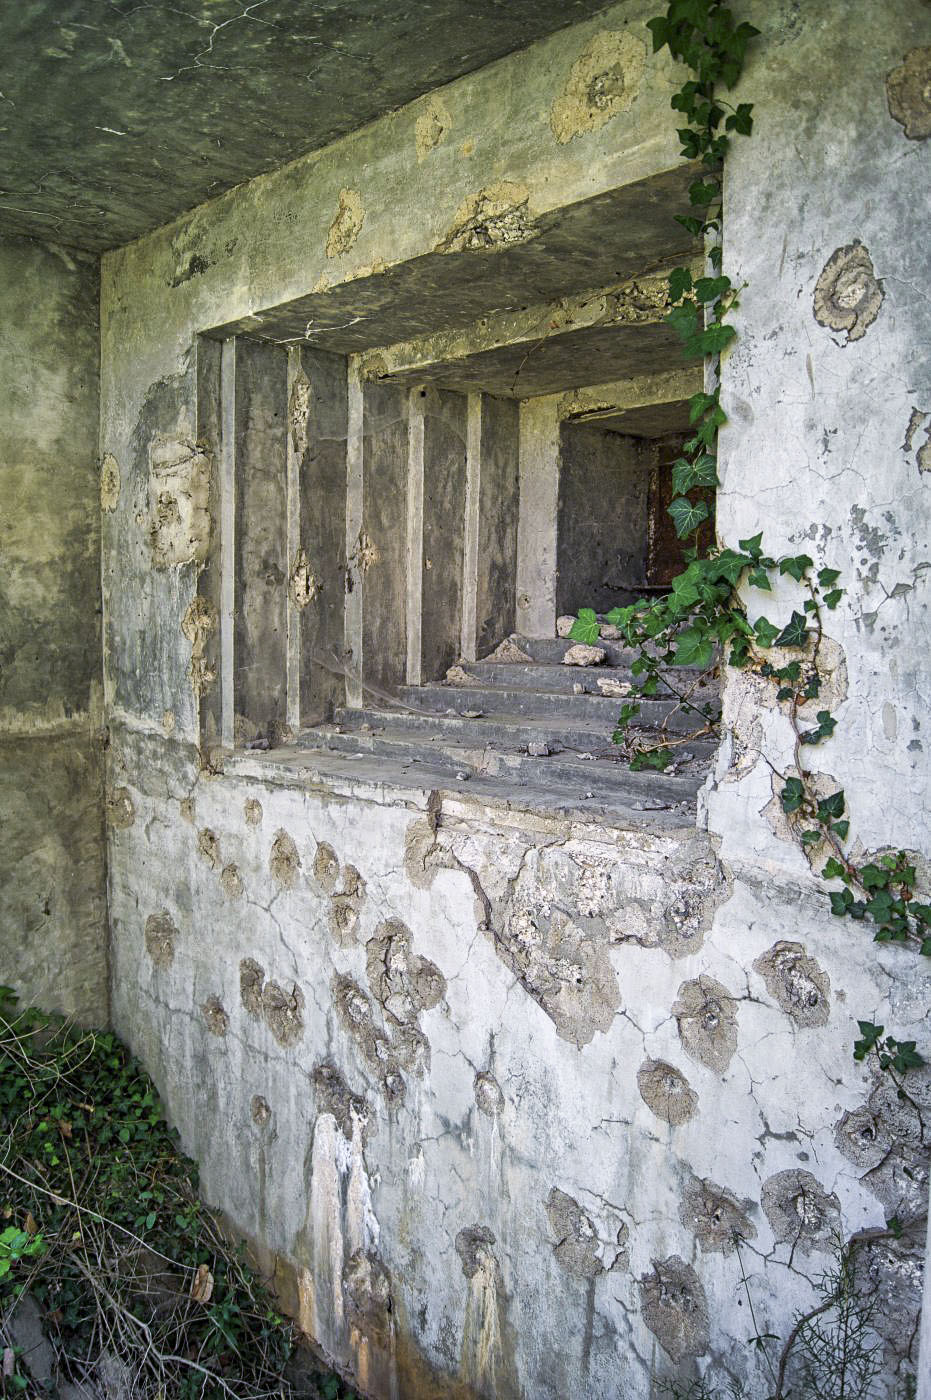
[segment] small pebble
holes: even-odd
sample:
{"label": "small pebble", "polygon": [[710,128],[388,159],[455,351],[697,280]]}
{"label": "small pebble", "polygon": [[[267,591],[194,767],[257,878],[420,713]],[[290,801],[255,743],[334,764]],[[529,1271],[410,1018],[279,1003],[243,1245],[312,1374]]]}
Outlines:
{"label": "small pebble", "polygon": [[568,638],[571,632],[572,627],[577,619],[572,615],[564,615],[557,618],[556,627],[557,637],[562,638]]}
{"label": "small pebble", "polygon": [[550,750],[547,744],[543,742],[532,742],[528,744],[528,755],[535,757],[545,757],[550,756]]}
{"label": "small pebble", "polygon": [[572,687],[572,693],[575,695],[585,694],[586,692],[584,685],[580,683],[574,683]]}
{"label": "small pebble", "polygon": [[484,716],[484,712],[480,710],[472,710],[461,712],[461,717],[472,719],[480,718]]}

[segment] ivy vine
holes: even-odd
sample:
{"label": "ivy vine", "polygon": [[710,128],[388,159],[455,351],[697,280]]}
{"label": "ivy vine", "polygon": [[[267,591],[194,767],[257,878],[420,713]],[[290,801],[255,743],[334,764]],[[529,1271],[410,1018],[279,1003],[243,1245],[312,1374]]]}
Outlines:
{"label": "ivy vine", "polygon": [[[850,819],[843,789],[825,793],[803,760],[810,751],[831,738],[838,723],[825,702],[815,710],[825,688],[824,618],[844,596],[839,570],[816,566],[808,554],[768,556],[760,532],[733,548],[685,546],[686,569],[672,581],[669,594],[613,609],[604,618],[636,652],[631,699],[621,710],[613,740],[628,747],[632,769],[666,769],[680,747],[717,732],[719,724],[710,681],[721,662],[756,674],[774,687],[776,701],[785,706],[794,736],[793,772],[773,770],[782,809],[793,834],[826,884],[833,915],[866,923],[878,943],[901,943],[931,957],[931,906],[916,897],[916,868],[905,851],[888,852],[860,864],[849,844]],[[688,188],[691,212],[675,216],[685,230],[704,241],[709,275],[695,278],[688,267],[676,267],[668,274],[669,324],[678,335],[686,358],[704,360],[708,387],[689,399],[690,436],[672,470],[673,499],[668,509],[680,540],[689,541],[709,515],[718,478],[716,449],[719,430],[728,421],[720,400],[720,358],[737,336],[727,317],[737,308],[741,291],[722,270],[723,170],[732,137],[752,134],[753,104],[726,102],[719,89],[733,89],[742,72],[748,45],[759,32],[752,24],[736,22],[732,10],[718,0],[670,0],[666,14],[648,21],[655,53],[666,48],[694,74],[673,95],[670,105],[686,122],[678,131],[682,156],[699,167]],[[894,1078],[900,1097],[909,1099],[900,1076],[924,1063],[914,1041],[899,1041],[871,1022],[860,1020],[854,1058],[871,1061]],[[662,692],[676,696],[676,710],[695,719],[695,729],[683,736],[670,736],[664,724],[658,741],[646,742],[634,725],[642,700]],[[752,620],[744,595],[769,593],[775,580],[791,580],[799,591],[799,605],[781,628],[761,613]],[[601,625],[594,609],[581,609],[569,635],[590,645],[598,640]]]}

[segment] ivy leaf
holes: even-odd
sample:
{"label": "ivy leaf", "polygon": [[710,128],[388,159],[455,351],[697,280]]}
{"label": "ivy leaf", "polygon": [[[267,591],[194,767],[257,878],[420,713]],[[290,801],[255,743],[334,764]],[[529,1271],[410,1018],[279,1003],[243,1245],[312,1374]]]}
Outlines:
{"label": "ivy leaf", "polygon": [[825,824],[829,824],[831,820],[842,817],[845,809],[845,792],[841,789],[819,801],[817,805],[817,814],[820,821]]}
{"label": "ivy leaf", "polygon": [[669,22],[666,17],[656,17],[647,21],[646,27],[651,31],[653,43],[653,52],[657,54],[668,42]]}
{"label": "ivy leaf", "polygon": [[622,628],[626,627],[635,612],[635,608],[632,606],[624,607],[617,606],[613,608],[606,614],[604,619],[606,623]]}
{"label": "ivy leaf", "polygon": [[703,277],[698,279],[695,284],[695,294],[700,303],[710,303],[724,294],[732,285],[729,276],[723,275],[718,277]]}
{"label": "ivy leaf", "polygon": [[827,608],[831,610],[835,609],[840,600],[843,595],[844,590],[840,589],[834,589],[825,594],[823,600]]}
{"label": "ivy leaf", "polygon": [[867,1054],[880,1043],[884,1028],[868,1022],[858,1020],[858,1026],[862,1037],[855,1042],[854,1053],[854,1059],[858,1061],[864,1060]]}
{"label": "ivy leaf", "polygon": [[584,608],[579,610],[578,615],[570,630],[569,637],[573,640],[589,645],[595,645],[599,637],[599,625],[597,616],[593,609]]}
{"label": "ivy leaf", "polygon": [[716,578],[725,580],[732,588],[736,585],[748,562],[744,556],[730,549],[724,549],[714,558],[713,563]]}
{"label": "ivy leaf", "polygon": [[847,873],[845,868],[836,858],[832,856],[827,861],[821,873],[823,879],[846,878]]}
{"label": "ivy leaf", "polygon": [[686,301],[671,310],[665,318],[666,323],[671,325],[676,334],[682,342],[684,347],[689,347],[696,338],[698,330],[698,314],[694,302]]}
{"label": "ivy leaf", "polygon": [[754,630],[757,642],[763,648],[771,647],[779,633],[779,629],[766,618],[761,616],[754,625]]}
{"label": "ivy leaf", "polygon": [[790,814],[800,809],[805,797],[805,789],[801,780],[791,776],[786,782],[780,794],[781,803],[784,812]]}
{"label": "ivy leaf", "polygon": [[704,329],[697,338],[702,354],[713,354],[720,353],[736,336],[736,332],[733,326],[720,322],[713,322]]}
{"label": "ivy leaf", "polygon": [[679,636],[674,661],[675,666],[694,666],[703,669],[708,666],[714,653],[714,646],[703,630],[696,628],[687,628]]}
{"label": "ivy leaf", "polygon": [[744,539],[739,540],[738,543],[740,550],[748,554],[756,561],[760,560],[762,553],[762,531],[754,536]]}
{"label": "ivy leaf", "polygon": [[801,834],[801,841],[803,846],[813,845],[823,839],[823,833],[816,829],[808,829]]}
{"label": "ivy leaf", "polygon": [[866,904],[867,911],[877,924],[885,924],[889,921],[893,913],[893,900],[888,890],[878,890]]}
{"label": "ivy leaf", "polygon": [[819,585],[824,588],[830,587],[840,576],[840,570],[823,568],[818,571],[817,576]]}
{"label": "ivy leaf", "polygon": [[753,104],[745,103],[737,104],[735,111],[727,117],[725,124],[726,130],[735,132],[742,135],[751,135],[753,123],[751,114]]}
{"label": "ivy leaf", "polygon": [[694,236],[701,234],[702,230],[702,224],[701,220],[692,216],[675,215],[673,219],[678,223],[688,232]]}
{"label": "ivy leaf", "polygon": [[847,915],[850,911],[853,904],[853,896],[848,888],[841,891],[832,891],[829,896],[832,915],[840,917]]}
{"label": "ivy leaf", "polygon": [[662,772],[669,766],[675,756],[673,750],[667,749],[639,750],[633,757],[630,764],[631,771],[642,771],[646,769],[654,769]]}
{"label": "ivy leaf", "polygon": [[709,509],[707,503],[701,500],[694,503],[690,501],[685,497],[677,497],[671,503],[667,511],[674,521],[677,535],[680,539],[692,534],[709,515]]}
{"label": "ivy leaf", "polygon": [[878,889],[887,887],[889,880],[889,872],[873,863],[868,863],[862,867],[859,873],[861,882],[865,889]]}
{"label": "ivy leaf", "polygon": [[794,610],[789,621],[776,638],[776,645],[785,646],[801,647],[805,645],[808,634],[807,624],[804,615]]}
{"label": "ivy leaf", "polygon": [[692,183],[689,187],[689,195],[690,203],[694,206],[707,206],[719,195],[719,185],[715,182],[706,182],[699,180]]}
{"label": "ivy leaf", "polygon": [[816,729],[807,731],[800,735],[800,743],[809,745],[818,744],[823,740],[830,737],[836,726],[836,721],[826,709],[817,713],[818,725]]}
{"label": "ivy leaf", "polygon": [[709,409],[715,407],[718,403],[718,393],[710,394],[699,392],[689,398],[689,421],[692,425]]}
{"label": "ivy leaf", "polygon": [[842,841],[846,841],[849,831],[850,821],[845,819],[831,824],[831,831]]}
{"label": "ivy leaf", "polygon": [[696,486],[713,487],[718,484],[715,458],[709,454],[703,453],[691,461],[685,458],[678,458],[673,465],[672,476],[672,490],[677,495],[684,495]]}
{"label": "ivy leaf", "polygon": [[692,289],[692,279],[691,272],[688,268],[679,266],[671,270],[668,277],[669,298],[673,302],[677,302]]}
{"label": "ivy leaf", "polygon": [[771,584],[767,572],[761,568],[755,568],[748,575],[748,582],[750,585],[766,591],[771,591]]}
{"label": "ivy leaf", "polygon": [[889,1037],[887,1042],[891,1048],[896,1049],[892,1062],[894,1068],[900,1073],[904,1073],[913,1068],[919,1068],[925,1063],[924,1058],[916,1051],[916,1041],[906,1041],[898,1042]]}
{"label": "ivy leaf", "polygon": [[788,575],[797,581],[801,582],[805,572],[813,563],[812,559],[806,555],[801,555],[794,557],[788,557],[779,561],[779,575]]}

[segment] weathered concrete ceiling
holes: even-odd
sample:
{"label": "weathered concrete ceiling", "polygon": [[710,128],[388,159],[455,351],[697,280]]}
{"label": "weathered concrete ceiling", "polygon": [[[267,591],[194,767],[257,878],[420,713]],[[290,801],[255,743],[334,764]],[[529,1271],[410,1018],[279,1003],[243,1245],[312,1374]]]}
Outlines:
{"label": "weathered concrete ceiling", "polygon": [[317,148],[432,89],[605,8],[603,0],[322,0],[20,0],[0,6],[0,227],[72,246],[100,250],[127,242],[233,185]]}

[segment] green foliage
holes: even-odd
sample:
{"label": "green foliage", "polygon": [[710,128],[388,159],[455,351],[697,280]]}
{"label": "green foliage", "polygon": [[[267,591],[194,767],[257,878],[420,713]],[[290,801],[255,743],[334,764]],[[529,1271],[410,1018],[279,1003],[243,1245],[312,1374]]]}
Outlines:
{"label": "green foliage", "polygon": [[177,1398],[292,1394],[281,1374],[292,1350],[292,1334],[262,1284],[197,1195],[197,1167],[180,1151],[149,1076],[112,1034],[79,1030],[34,1010],[18,1011],[13,992],[0,987],[0,1224],[0,1322],[25,1289],[42,1308],[49,1340],[59,1358],[62,1376],[79,1382],[90,1373],[103,1348],[116,1354],[135,1376],[141,1393]]}
{"label": "green foliage", "polygon": [[572,640],[589,645],[596,645],[600,634],[598,617],[594,610],[589,608],[581,608],[569,634]]}
{"label": "green foliage", "polygon": [[[825,881],[841,880],[843,888],[827,892],[833,915],[872,925],[875,941],[905,943],[931,958],[931,906],[914,899],[915,872],[904,853],[858,867],[848,848],[850,825],[843,790],[820,797],[801,761],[804,751],[830,740],[838,723],[828,708],[818,709],[812,724],[809,706],[820,697],[825,678],[820,667],[824,612],[835,609],[843,596],[839,571],[800,553],[776,558],[764,553],[762,531],[739,541],[739,550],[715,547],[701,556],[695,548],[686,551],[687,565],[664,598],[640,599],[608,616],[637,654],[632,701],[623,708],[613,735],[616,743],[628,743],[641,698],[664,692],[678,698],[677,710],[696,720],[692,740],[716,731],[716,718],[703,686],[721,663],[752,671],[775,686],[775,699],[786,705],[795,740],[795,772],[780,776],[780,804],[802,848],[812,857],[824,845],[831,851],[822,872]],[[738,304],[738,291],[721,272],[721,196],[723,164],[731,132],[746,135],[752,130],[752,105],[743,103],[734,108],[716,96],[715,83],[732,86],[740,74],[748,42],[758,33],[717,0],[670,0],[665,15],[649,21],[655,52],[666,47],[692,71],[670,103],[688,122],[678,130],[683,157],[702,164],[703,173],[690,189],[691,205],[706,212],[678,216],[678,222],[694,236],[703,236],[715,275],[693,278],[690,268],[676,267],[667,275],[671,308],[666,319],[681,340],[685,354],[708,359],[709,383],[719,384],[719,356],[736,334],[725,318]],[[688,412],[694,432],[672,470],[673,498],[668,509],[680,539],[689,539],[710,515],[710,494],[717,484],[716,435],[726,420],[718,387],[692,395]],[[743,597],[749,588],[772,593],[774,581],[796,587],[803,595],[782,627],[761,615],[751,624]],[[631,767],[661,769],[674,759],[673,740],[634,745]],[[592,609],[582,609],[570,635],[578,641],[596,641],[599,621]],[[895,1052],[879,1056],[880,1068],[896,1068]],[[795,655],[766,660],[773,647]],[[697,679],[682,683],[685,670],[699,672]]]}
{"label": "green foliage", "polygon": [[27,1231],[11,1226],[0,1232],[0,1279],[4,1278],[20,1260],[34,1258],[44,1251],[44,1242],[41,1235],[32,1235]]}

